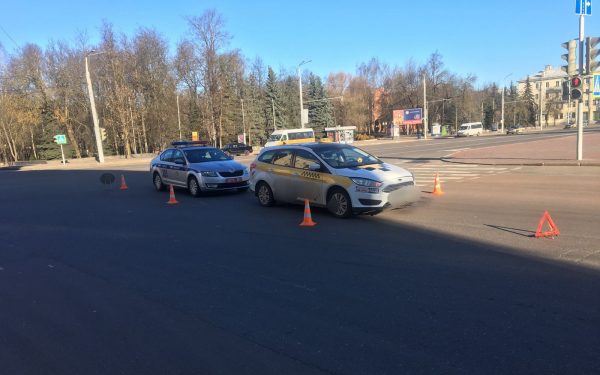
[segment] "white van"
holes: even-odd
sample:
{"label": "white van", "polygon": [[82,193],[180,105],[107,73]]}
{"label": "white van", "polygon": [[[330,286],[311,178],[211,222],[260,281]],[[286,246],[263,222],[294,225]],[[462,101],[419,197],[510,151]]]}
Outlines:
{"label": "white van", "polygon": [[300,129],[287,129],[275,130],[271,135],[265,145],[265,147],[277,146],[281,145],[292,144],[297,144],[304,143],[315,142],[315,135],[313,129],[309,128],[302,128]]}
{"label": "white van", "polygon": [[465,123],[463,124],[459,127],[457,135],[460,136],[479,136],[483,131],[483,127],[481,122],[475,122],[471,123]]}

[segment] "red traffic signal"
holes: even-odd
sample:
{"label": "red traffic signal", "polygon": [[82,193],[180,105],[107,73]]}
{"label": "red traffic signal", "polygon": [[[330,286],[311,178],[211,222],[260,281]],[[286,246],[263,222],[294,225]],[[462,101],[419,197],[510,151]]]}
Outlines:
{"label": "red traffic signal", "polygon": [[571,87],[573,88],[577,88],[581,87],[582,83],[582,81],[580,77],[573,77],[571,80]]}

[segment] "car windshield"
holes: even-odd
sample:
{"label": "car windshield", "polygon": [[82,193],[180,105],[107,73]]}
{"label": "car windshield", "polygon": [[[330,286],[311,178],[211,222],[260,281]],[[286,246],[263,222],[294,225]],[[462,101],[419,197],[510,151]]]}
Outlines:
{"label": "car windshield", "polygon": [[274,142],[275,141],[280,141],[282,136],[282,135],[273,134],[269,137],[268,141]]}
{"label": "car windshield", "polygon": [[229,157],[219,149],[211,148],[201,148],[197,149],[184,150],[184,152],[187,159],[190,163],[199,163],[215,161],[221,161],[230,160],[231,158]]}
{"label": "car windshield", "polygon": [[316,150],[318,155],[330,166],[337,169],[342,168],[350,168],[373,164],[379,164],[383,163],[382,161],[364,151],[354,147],[350,146],[338,147],[340,146],[333,146],[329,148],[320,148]]}

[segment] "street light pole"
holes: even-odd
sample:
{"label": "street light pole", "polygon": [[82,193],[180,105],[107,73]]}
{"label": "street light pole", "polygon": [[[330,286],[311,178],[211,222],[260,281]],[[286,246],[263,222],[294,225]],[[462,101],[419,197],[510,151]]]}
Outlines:
{"label": "street light pole", "polygon": [[304,64],[311,62],[313,60],[309,60],[307,61],[302,61],[297,67],[298,80],[299,88],[299,92],[300,112],[300,120],[301,128],[304,128],[304,123],[302,118],[303,110],[303,102],[302,83],[300,71],[300,67]]}
{"label": "street light pole", "polygon": [[91,79],[89,71],[88,61],[88,57],[94,55],[99,54],[104,52],[93,53],[95,52],[93,50],[85,55],[85,65],[86,77],[87,83],[93,122],[94,128],[94,134],[95,136],[98,155],[98,163],[104,163],[104,156],[102,142],[99,125],[92,85]]}
{"label": "street light pole", "polygon": [[423,112],[424,112],[423,116],[424,132],[424,139],[427,139],[428,116],[428,112],[426,88],[426,74],[423,74],[423,87],[424,103],[424,107]]}
{"label": "street light pole", "polygon": [[246,133],[245,120],[244,107],[244,103],[243,99],[240,99],[241,103],[242,118],[243,126],[243,143],[247,144],[246,141]]}
{"label": "street light pole", "polygon": [[[577,140],[577,160],[581,162],[583,155],[583,102],[582,98],[577,100]],[[579,73],[582,77],[584,73],[584,16],[582,12],[579,18]]]}
{"label": "street light pole", "polygon": [[179,98],[179,97],[178,93],[176,97],[177,99],[177,110],[178,120],[179,136],[179,140],[182,140],[182,133],[181,128],[180,115]]}
{"label": "street light pole", "polygon": [[504,115],[505,93],[505,79],[512,75],[512,73],[510,73],[503,78],[502,98],[501,121],[501,133],[504,133],[504,123],[505,125]]}

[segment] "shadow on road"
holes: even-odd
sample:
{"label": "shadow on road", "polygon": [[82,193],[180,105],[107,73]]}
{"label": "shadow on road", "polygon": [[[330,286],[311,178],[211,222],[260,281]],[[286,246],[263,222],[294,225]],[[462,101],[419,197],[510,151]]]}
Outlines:
{"label": "shadow on road", "polygon": [[488,224],[484,224],[485,226],[515,234],[526,237],[534,237],[535,233],[535,231],[528,230],[515,228],[506,227],[495,225]]}
{"label": "shadow on road", "polygon": [[[2,334],[0,360],[6,373],[265,373],[491,373],[496,372],[537,373],[594,373],[600,371],[600,274],[590,269],[519,254],[514,250],[391,222],[382,217],[359,217],[347,220],[335,219],[321,209],[312,210],[317,227],[301,228],[303,206],[260,207],[251,192],[194,198],[177,188],[178,205],[167,206],[168,192],[155,192],[148,172],[113,171],[127,178],[128,190],[108,189],[99,182],[101,171],[16,172],[0,184],[0,238],[0,289]],[[393,214],[409,215],[416,207]],[[497,227],[524,235],[520,229]]]}

